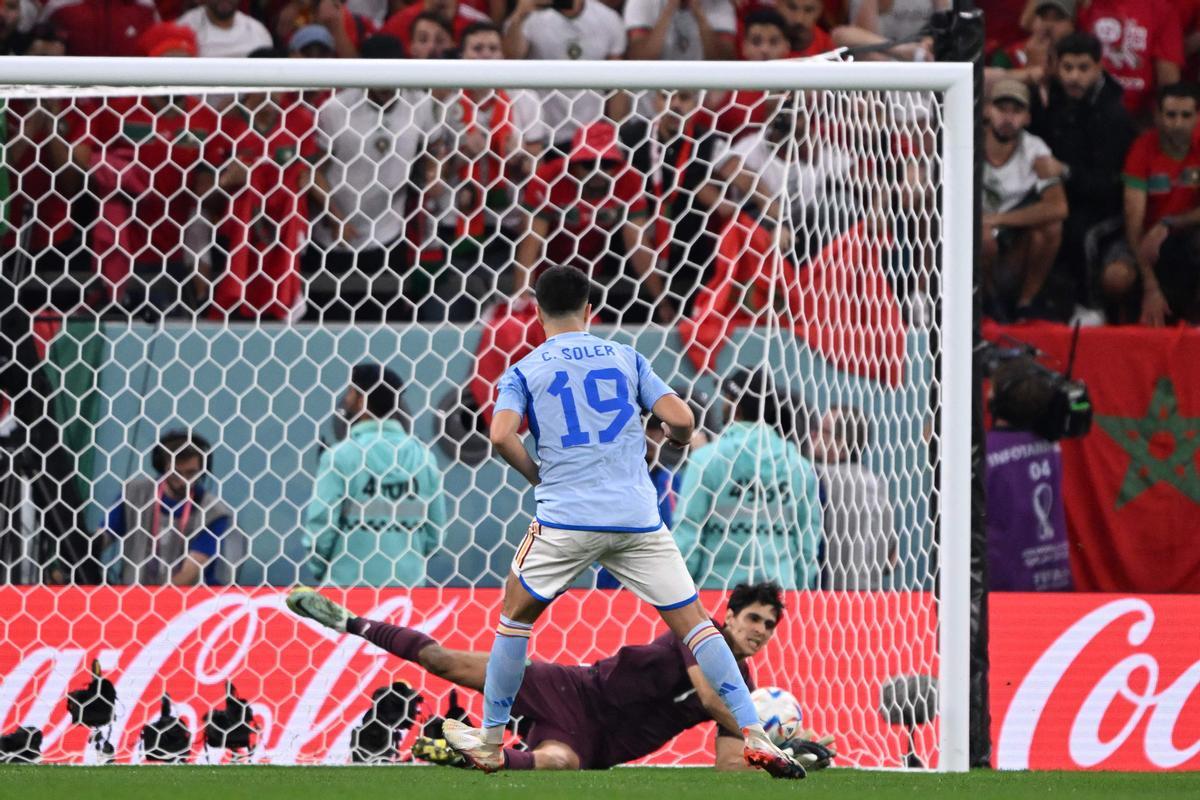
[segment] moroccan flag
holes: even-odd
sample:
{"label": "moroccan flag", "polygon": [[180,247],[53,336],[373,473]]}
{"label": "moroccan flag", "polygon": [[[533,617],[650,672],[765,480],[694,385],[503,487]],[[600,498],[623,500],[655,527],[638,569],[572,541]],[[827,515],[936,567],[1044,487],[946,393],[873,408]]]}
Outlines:
{"label": "moroccan flag", "polygon": [[[1063,441],[1064,496],[1073,571],[1077,590],[1150,593],[1200,592],[1200,330],[1184,328],[1154,329],[1129,326],[1082,329],[1073,374],[1086,382],[1094,405],[1094,424],[1088,436]],[[1072,330],[1064,326],[1043,323],[1011,327],[991,326],[984,331],[988,339],[1004,334],[1038,347],[1065,368],[1070,348]]]}
{"label": "moroccan flag", "polygon": [[743,214],[726,226],[718,245],[717,267],[713,276],[700,291],[691,317],[680,322],[679,332],[689,358],[698,370],[711,369],[731,331],[739,327],[766,324],[773,308],[779,316],[779,325],[789,328],[840,370],[897,387],[903,381],[906,330],[896,299],[882,267],[882,255],[887,243],[861,222],[834,239],[800,269],[776,249],[774,235]]}

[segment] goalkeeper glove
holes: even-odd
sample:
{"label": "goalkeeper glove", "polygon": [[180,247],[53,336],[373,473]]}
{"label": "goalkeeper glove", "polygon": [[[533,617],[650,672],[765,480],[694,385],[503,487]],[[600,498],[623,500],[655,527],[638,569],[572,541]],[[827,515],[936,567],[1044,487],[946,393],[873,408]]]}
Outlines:
{"label": "goalkeeper glove", "polygon": [[797,738],[785,743],[784,751],[790,754],[809,772],[829,767],[837,752],[832,747],[834,736],[826,736],[819,739],[811,738]]}

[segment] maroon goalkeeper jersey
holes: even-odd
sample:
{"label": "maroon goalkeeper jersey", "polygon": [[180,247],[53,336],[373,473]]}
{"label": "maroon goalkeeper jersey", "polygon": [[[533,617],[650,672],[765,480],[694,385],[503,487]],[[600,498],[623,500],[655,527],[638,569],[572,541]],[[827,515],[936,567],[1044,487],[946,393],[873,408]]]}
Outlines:
{"label": "maroon goalkeeper jersey", "polygon": [[[512,712],[534,723],[526,739],[531,748],[548,739],[565,742],[577,752],[585,769],[601,769],[635,760],[657,750],[688,728],[712,720],[695,692],[686,670],[696,663],[691,651],[672,633],[667,632],[648,644],[622,647],[615,654],[588,667],[574,667],[536,662],[530,665]],[[739,665],[749,688],[755,688],[744,661]],[[740,736],[739,732],[720,730],[720,735]]]}

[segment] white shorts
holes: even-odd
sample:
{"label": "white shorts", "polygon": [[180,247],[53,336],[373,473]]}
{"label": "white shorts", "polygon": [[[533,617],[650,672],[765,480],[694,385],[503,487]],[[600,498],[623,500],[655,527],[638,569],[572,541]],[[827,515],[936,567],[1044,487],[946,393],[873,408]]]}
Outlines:
{"label": "white shorts", "polygon": [[535,521],[530,526],[513,560],[512,569],[525,589],[535,598],[548,603],[567,588],[580,573],[598,561],[639,598],[662,611],[687,606],[697,598],[696,588],[673,538],[665,526],[654,532],[644,533],[600,532],[543,527]]}

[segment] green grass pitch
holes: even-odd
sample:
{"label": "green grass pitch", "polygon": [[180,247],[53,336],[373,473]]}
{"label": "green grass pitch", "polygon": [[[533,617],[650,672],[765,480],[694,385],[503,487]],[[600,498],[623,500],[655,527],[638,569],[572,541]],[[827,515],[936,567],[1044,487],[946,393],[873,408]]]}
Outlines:
{"label": "green grass pitch", "polygon": [[829,770],[799,782],[775,781],[762,774],[720,774],[708,769],[623,768],[604,772],[572,773],[510,773],[493,776],[457,770],[428,767],[361,768],[343,767],[290,768],[258,766],[100,767],[1,766],[0,797],[21,800],[82,800],[89,797],[107,800],[241,800],[304,800],[433,798],[437,800],[484,800],[491,798],[519,798],[523,800],[627,800],[673,800],[677,798],[753,798],[759,800],[782,798],[869,800],[956,798],[983,800],[1035,797],[1157,800],[1200,797],[1200,773],[1144,774],[1102,772],[1084,773],[998,773],[983,770],[961,775],[919,774]]}

